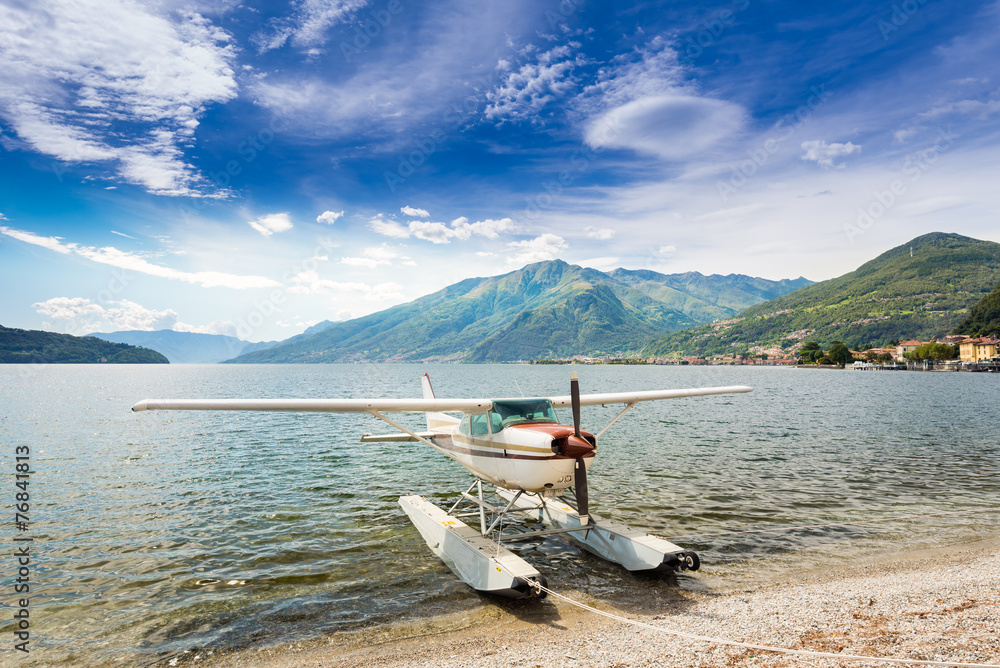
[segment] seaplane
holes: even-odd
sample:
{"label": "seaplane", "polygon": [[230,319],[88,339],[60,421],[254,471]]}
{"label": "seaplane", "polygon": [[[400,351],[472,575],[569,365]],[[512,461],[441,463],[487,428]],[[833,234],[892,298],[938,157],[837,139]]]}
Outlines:
{"label": "seaplane", "polygon": [[[561,533],[584,550],[632,571],[696,571],[701,563],[697,553],[590,512],[587,473],[598,451],[598,439],[639,402],[753,391],[749,386],[734,386],[610,393],[580,394],[578,375],[572,374],[569,396],[495,399],[452,399],[436,397],[428,374],[422,375],[422,398],[406,399],[147,399],[134,404],[132,411],[181,410],[342,412],[367,413],[391,425],[397,432],[384,435],[362,434],[361,442],[419,442],[458,462],[472,474],[475,480],[447,511],[418,495],[400,496],[399,503],[429,547],[459,578],[476,590],[510,598],[544,598],[548,582],[544,575],[503,545],[512,541]],[[620,405],[624,408],[596,434],[581,428],[581,406]],[[426,413],[426,431],[415,431],[388,417],[387,413]],[[571,408],[572,425],[559,423],[554,408]],[[546,528],[531,530],[518,517],[543,524]],[[492,487],[500,501],[484,495],[483,483]]]}

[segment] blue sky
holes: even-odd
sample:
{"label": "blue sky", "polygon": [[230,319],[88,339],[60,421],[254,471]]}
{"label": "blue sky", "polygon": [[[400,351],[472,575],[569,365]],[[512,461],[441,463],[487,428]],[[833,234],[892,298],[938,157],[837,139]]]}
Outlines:
{"label": "blue sky", "polygon": [[317,0],[290,2],[88,0],[60,2],[10,0],[0,6],[0,264],[7,289],[0,298],[0,324],[73,333],[160,328],[233,334],[252,340],[283,339],[320,320],[356,317],[419,297],[465,278],[504,273],[534,261],[556,258],[605,270],[618,267],[822,280],[839,275],[920,234],[939,230],[999,241],[1000,4],[996,2],[692,2]]}

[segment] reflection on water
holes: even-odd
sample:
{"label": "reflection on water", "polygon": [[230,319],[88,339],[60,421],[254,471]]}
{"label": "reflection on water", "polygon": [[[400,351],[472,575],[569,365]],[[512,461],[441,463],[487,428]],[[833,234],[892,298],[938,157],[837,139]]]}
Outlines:
{"label": "reflection on water", "polygon": [[[298,640],[425,615],[477,609],[494,603],[465,587],[432,555],[397,505],[399,495],[417,493],[445,506],[470,480],[464,469],[420,444],[360,444],[358,435],[387,426],[365,415],[174,412],[132,414],[128,407],[142,398],[419,396],[422,371],[430,371],[439,396],[470,397],[568,393],[569,368],[557,366],[451,366],[385,365],[108,367],[106,366],[0,367],[4,445],[32,447],[32,498],[36,588],[32,591],[34,660],[74,663],[157,655],[198,646],[222,648]],[[996,513],[954,515],[863,526],[832,526],[780,532],[704,536],[712,533],[914,515],[1000,506],[1000,425],[993,419],[1000,378],[971,374],[871,374],[774,368],[578,366],[584,393],[740,384],[754,386],[753,394],[681,399],[639,405],[604,436],[589,479],[594,512],[666,537],[698,535],[677,542],[702,554],[702,571],[645,581],[553,537],[515,548],[558,588],[622,601],[633,587],[723,588],[804,568],[833,565],[906,547],[946,545],[1000,534]],[[598,430],[619,411],[617,407],[584,408],[584,427]],[[422,416],[402,416],[407,425],[420,428]]]}

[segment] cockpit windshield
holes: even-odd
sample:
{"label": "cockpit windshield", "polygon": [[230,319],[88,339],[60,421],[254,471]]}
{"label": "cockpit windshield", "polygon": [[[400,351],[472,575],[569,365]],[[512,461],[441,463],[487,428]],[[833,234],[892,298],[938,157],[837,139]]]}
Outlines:
{"label": "cockpit windshield", "polygon": [[513,400],[493,401],[493,407],[489,413],[491,427],[494,434],[502,429],[515,424],[532,423],[556,423],[557,419],[550,400],[546,399],[517,399]]}

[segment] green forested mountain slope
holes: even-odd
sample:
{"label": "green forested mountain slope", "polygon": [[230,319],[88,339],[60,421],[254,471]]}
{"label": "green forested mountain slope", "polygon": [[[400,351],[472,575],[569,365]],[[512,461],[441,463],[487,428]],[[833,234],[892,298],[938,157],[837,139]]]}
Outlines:
{"label": "green forested mountain slope", "polygon": [[45,331],[16,329],[0,326],[0,363],[30,363],[34,364],[65,363],[168,363],[168,359],[156,351],[120,343],[113,343],[91,337],[81,337]]}
{"label": "green forested mountain slope", "polygon": [[965,334],[973,337],[986,336],[1000,337],[1000,283],[994,290],[971,309],[968,316],[956,330],[956,334]]}
{"label": "green forested mountain slope", "polygon": [[[650,272],[639,280],[625,272],[618,277],[556,260],[537,263],[501,276],[468,279],[414,301],[350,321],[331,324],[319,331],[265,350],[246,354],[230,361],[243,363],[276,362],[413,361],[417,360],[487,362],[581,355],[620,354],[637,351],[651,338],[705,321],[706,314],[727,308],[690,294],[666,302],[656,297],[656,283],[671,277]],[[745,291],[731,300],[757,303],[760,299]],[[762,288],[781,290],[792,286],[765,281]],[[739,282],[758,280],[738,276],[732,281]],[[632,286],[637,281],[643,283],[643,290]]]}
{"label": "green forested mountain slope", "polygon": [[734,318],[666,335],[648,345],[644,352],[656,356],[730,353],[777,345],[787,349],[806,339],[816,340],[825,346],[838,339],[854,347],[868,344],[883,345],[894,339],[927,339],[949,333],[961,322],[972,307],[1000,282],[1000,244],[973,239],[956,234],[930,233],[888,251],[848,274],[812,285],[747,309]]}

